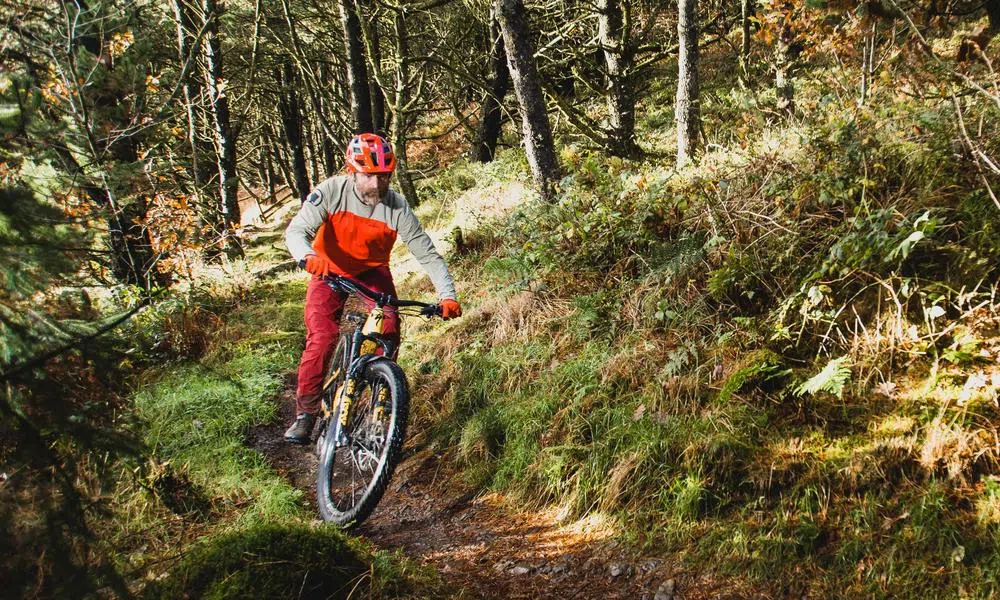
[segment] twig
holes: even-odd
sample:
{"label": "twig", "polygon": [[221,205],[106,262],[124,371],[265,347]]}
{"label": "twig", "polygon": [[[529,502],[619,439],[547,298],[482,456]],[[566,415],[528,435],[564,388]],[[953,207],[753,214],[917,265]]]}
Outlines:
{"label": "twig", "polygon": [[[961,109],[960,105],[956,97],[952,93],[952,102],[956,112],[961,133],[963,137],[963,141],[973,158],[980,177],[990,196],[996,205],[1000,210],[1000,202],[989,183],[979,157],[983,154],[979,149],[975,147],[967,131]],[[990,160],[989,163],[994,170],[996,166]]]}

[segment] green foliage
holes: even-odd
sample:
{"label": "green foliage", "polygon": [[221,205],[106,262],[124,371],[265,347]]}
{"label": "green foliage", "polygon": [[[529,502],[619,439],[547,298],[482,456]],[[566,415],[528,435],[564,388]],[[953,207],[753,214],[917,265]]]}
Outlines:
{"label": "green foliage", "polygon": [[32,357],[41,350],[72,338],[72,326],[61,324],[39,307],[33,296],[62,281],[74,265],[72,255],[64,251],[54,253],[53,247],[65,247],[80,243],[82,236],[61,223],[63,213],[56,207],[42,201],[25,187],[0,187],[0,368],[6,369],[14,363]]}
{"label": "green foliage", "polygon": [[538,203],[523,207],[516,212],[505,235],[518,241],[527,259],[544,270],[570,269],[587,272],[626,268],[633,263],[658,259],[672,220],[683,213],[686,199],[673,197],[669,189],[659,182],[637,184],[644,176],[627,168],[619,158],[604,159],[593,153],[578,155],[575,170],[562,181],[564,193],[557,204]]}
{"label": "green foliage", "polygon": [[825,392],[833,394],[839,398],[843,397],[844,387],[851,379],[851,366],[849,357],[846,356],[830,360],[821,371],[804,382],[795,389],[795,394],[801,396],[807,394],[814,395],[820,392]]}
{"label": "green foliage", "polygon": [[780,357],[772,351],[764,349],[754,352],[744,361],[746,365],[736,370],[723,384],[717,398],[719,402],[726,402],[736,393],[742,390],[749,384],[761,384],[773,379],[784,376],[789,371],[783,370]]}
{"label": "green foliage", "polygon": [[664,510],[668,514],[681,519],[694,520],[703,514],[707,491],[703,478],[696,474],[687,474],[675,480],[669,487],[664,487],[666,494]]}
{"label": "green foliage", "polygon": [[[117,356],[103,338],[44,361],[39,357],[93,331],[98,321],[85,292],[75,296],[51,294],[52,287],[73,281],[72,272],[79,264],[73,246],[84,243],[85,236],[64,224],[61,210],[42,200],[19,182],[6,178],[0,189],[0,372],[4,373],[0,393],[0,455],[6,475],[0,490],[0,549],[7,558],[0,573],[10,593],[55,597],[86,594],[105,587],[108,595],[127,596],[124,583],[109,554],[89,547],[92,520],[102,516],[94,491],[114,480],[115,463],[134,464],[141,449],[128,428],[131,420],[120,412],[120,384],[111,383],[106,375]],[[6,149],[0,157],[8,160]]]}

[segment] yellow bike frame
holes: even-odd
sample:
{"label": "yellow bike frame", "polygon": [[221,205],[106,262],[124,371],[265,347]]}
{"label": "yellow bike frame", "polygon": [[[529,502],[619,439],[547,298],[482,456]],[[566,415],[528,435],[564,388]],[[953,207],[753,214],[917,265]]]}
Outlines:
{"label": "yellow bike frame", "polygon": [[[348,378],[336,391],[333,398],[341,403],[340,420],[341,427],[346,427],[349,421],[349,413],[355,394],[357,381],[353,378]],[[379,335],[383,333],[385,316],[383,307],[376,306],[369,313],[362,329],[362,334],[367,335],[375,334]],[[361,344],[359,355],[373,354],[377,349],[377,343],[370,339],[364,339]],[[377,399],[376,412],[376,418],[381,418],[384,411],[384,397],[388,391],[383,389]],[[330,375],[324,383],[323,390],[327,389],[340,375],[341,365]],[[324,416],[330,417],[330,408],[324,407]]]}

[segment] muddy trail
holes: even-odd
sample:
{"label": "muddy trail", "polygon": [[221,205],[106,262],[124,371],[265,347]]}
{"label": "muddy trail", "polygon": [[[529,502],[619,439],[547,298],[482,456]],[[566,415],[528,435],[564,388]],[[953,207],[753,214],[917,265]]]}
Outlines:
{"label": "muddy trail", "polygon": [[[555,509],[538,511],[515,510],[497,494],[479,495],[459,485],[445,460],[430,450],[418,450],[407,444],[402,462],[397,468],[390,486],[373,515],[354,533],[385,549],[399,549],[418,562],[433,566],[456,597],[499,599],[551,598],[555,599],[620,598],[655,600],[695,600],[711,598],[750,598],[750,594],[733,593],[731,586],[723,586],[680,569],[663,558],[637,556],[620,547],[613,538],[611,528],[594,519],[563,523]],[[278,422],[253,429],[248,435],[247,445],[263,453],[280,474],[305,493],[306,501],[317,515],[315,500],[316,455],[314,445],[298,446],[285,443],[281,437],[293,414],[294,378],[290,378],[280,399]]]}

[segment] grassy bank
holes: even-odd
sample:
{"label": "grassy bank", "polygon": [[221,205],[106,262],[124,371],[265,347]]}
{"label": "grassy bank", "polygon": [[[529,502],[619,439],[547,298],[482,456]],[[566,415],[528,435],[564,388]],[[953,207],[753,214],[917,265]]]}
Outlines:
{"label": "grassy bank", "polygon": [[[588,150],[567,136],[559,148],[567,174],[557,204],[527,203],[512,215],[466,234],[465,254],[453,258],[469,311],[460,323],[414,329],[404,360],[421,401],[416,416],[427,437],[460,461],[470,482],[526,501],[565,506],[570,516],[601,512],[614,516],[638,549],[679,553],[696,569],[751,576],[781,594],[894,597],[989,596],[997,589],[1000,457],[997,435],[1000,341],[996,278],[1000,255],[996,208],[974,174],[950,150],[957,128],[950,103],[879,97],[870,108],[824,96],[820,85],[800,91],[808,108],[801,119],[763,121],[760,112],[740,112],[740,106],[765,104],[768,98],[741,90],[710,93],[706,118],[734,134],[707,151],[697,165],[676,173],[668,160],[623,161]],[[475,196],[480,167],[459,162],[441,179]],[[671,90],[654,91],[644,127],[652,127]],[[978,117],[994,125],[997,117],[987,106]]]}

